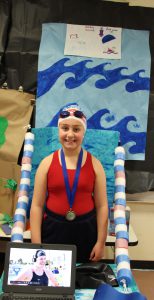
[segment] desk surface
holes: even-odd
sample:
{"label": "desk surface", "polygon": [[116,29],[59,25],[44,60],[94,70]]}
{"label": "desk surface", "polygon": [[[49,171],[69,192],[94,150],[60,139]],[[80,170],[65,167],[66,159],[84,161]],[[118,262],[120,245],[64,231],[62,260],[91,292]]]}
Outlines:
{"label": "desk surface", "polygon": [[[0,227],[0,252],[5,252],[6,242],[10,240],[10,235],[6,235],[2,230]],[[130,223],[129,228],[129,246],[136,246],[138,244],[138,240],[136,235]],[[115,246],[115,236],[112,236],[108,235],[107,238],[106,242],[106,246]],[[29,241],[30,239],[30,231],[28,230],[24,232],[24,239],[25,241]]]}

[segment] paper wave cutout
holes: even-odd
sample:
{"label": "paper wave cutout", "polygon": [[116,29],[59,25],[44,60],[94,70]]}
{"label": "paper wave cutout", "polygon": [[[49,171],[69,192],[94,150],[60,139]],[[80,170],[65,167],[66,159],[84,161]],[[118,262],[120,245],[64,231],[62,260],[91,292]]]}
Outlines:
{"label": "paper wave cutout", "polygon": [[[133,116],[127,116],[122,119],[119,121],[114,125],[109,127],[109,122],[106,122],[106,127],[101,125],[101,120],[102,116],[106,114],[107,112],[110,113],[110,111],[108,110],[101,109],[88,119],[87,123],[87,127],[91,129],[96,129],[111,130],[120,132],[120,140],[122,145],[124,145],[131,142],[135,145],[130,146],[129,151],[130,154],[145,153],[146,139],[146,133],[144,132],[135,132],[128,129],[128,126],[131,121],[137,122],[136,118]],[[106,117],[106,121],[108,120]]]}
{"label": "paper wave cutout", "polygon": [[[122,119],[112,126],[110,126],[110,122],[112,121],[113,115],[111,119],[107,117],[108,118],[105,118],[106,122],[106,126],[101,125],[101,118],[107,114],[110,114],[110,111],[107,109],[101,109],[91,116],[87,121],[87,128],[92,129],[98,129],[107,130],[118,131],[120,134],[121,144],[124,145],[131,142],[133,145],[130,146],[129,151],[130,154],[145,153],[146,137],[146,132],[134,132],[128,129],[128,126],[131,121],[137,122],[136,118],[133,116],[127,116]],[[56,127],[58,122],[59,111],[52,119],[48,125],[46,126],[48,127],[52,127],[52,126]]]}
{"label": "paper wave cutout", "polygon": [[[91,68],[86,66],[88,62],[89,63],[93,63],[93,60],[84,60],[79,62],[72,65],[65,65],[66,63],[72,61],[68,58],[63,58],[48,68],[42,71],[38,71],[38,84],[37,97],[41,96],[48,92],[54,85],[61,76],[66,73],[72,73],[73,75],[72,77],[69,76],[65,81],[65,87],[69,89],[73,89],[78,87],[85,83],[89,78],[95,75],[102,75],[102,79],[96,80],[94,84],[97,89],[103,89],[107,88],[112,85],[121,81],[127,80],[125,87],[126,91],[130,93],[140,90],[150,90],[150,78],[141,76],[140,75],[146,71],[143,69],[139,70],[132,74],[125,74],[127,75],[122,74],[122,70],[128,70],[128,67],[120,67],[113,69],[105,69],[106,66],[110,67],[113,65],[110,63],[103,63]],[[130,80],[130,82],[127,81]]]}

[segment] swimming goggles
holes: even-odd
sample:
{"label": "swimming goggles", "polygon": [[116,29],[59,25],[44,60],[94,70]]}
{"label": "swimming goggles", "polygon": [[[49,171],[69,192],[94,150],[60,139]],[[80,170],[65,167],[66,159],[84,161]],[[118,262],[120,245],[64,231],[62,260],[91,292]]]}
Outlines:
{"label": "swimming goggles", "polygon": [[77,118],[81,118],[79,119],[85,118],[86,120],[86,117],[82,111],[77,110],[75,111],[70,111],[72,112],[68,111],[64,111],[60,112],[60,118],[66,118],[70,116],[75,116]]}

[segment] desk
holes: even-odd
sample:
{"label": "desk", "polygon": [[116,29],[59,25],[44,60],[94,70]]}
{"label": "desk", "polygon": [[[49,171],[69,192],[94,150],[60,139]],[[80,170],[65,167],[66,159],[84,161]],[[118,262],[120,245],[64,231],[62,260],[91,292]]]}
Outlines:
{"label": "desk", "polygon": [[[75,292],[75,299],[78,300],[92,300],[94,296],[95,290],[96,289],[76,289]],[[130,293],[135,292],[139,292],[139,290],[134,279],[135,278],[133,278],[131,286],[128,288],[128,292]],[[116,265],[114,264],[110,264],[110,265],[116,275]],[[2,284],[3,278],[0,278],[0,294],[2,294]],[[123,291],[122,287],[116,287],[115,289],[119,291],[119,292],[123,292]]]}
{"label": "desk", "polygon": [[[78,289],[76,290],[75,291],[75,299],[78,300],[93,300],[94,294],[95,294],[95,290],[93,289]],[[139,292],[139,290],[134,279],[135,278],[133,278],[131,286],[129,286],[128,291],[128,293],[137,292]],[[110,264],[110,265],[116,275],[116,265],[114,264]],[[122,293],[123,293],[123,288],[121,287],[115,287],[115,289]]]}
{"label": "desk", "polygon": [[[5,235],[5,234],[0,228],[0,252],[4,253],[5,252],[6,244],[9,240],[10,242],[10,235]],[[131,246],[136,246],[138,244],[138,240],[136,235],[130,223],[129,228],[129,241],[128,245]],[[112,236],[108,235],[107,238],[106,242],[106,246],[110,246],[114,247],[115,245],[115,236]],[[29,242],[30,240],[30,231],[28,230],[24,232],[24,241]]]}

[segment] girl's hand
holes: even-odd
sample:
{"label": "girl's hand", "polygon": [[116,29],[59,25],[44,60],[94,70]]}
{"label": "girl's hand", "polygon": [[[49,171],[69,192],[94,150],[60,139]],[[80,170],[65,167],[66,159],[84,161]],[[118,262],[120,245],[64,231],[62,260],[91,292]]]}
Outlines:
{"label": "girl's hand", "polygon": [[97,241],[93,248],[91,252],[89,260],[90,259],[92,261],[98,261],[102,259],[103,259],[104,253],[104,245],[102,243],[98,242]]}

